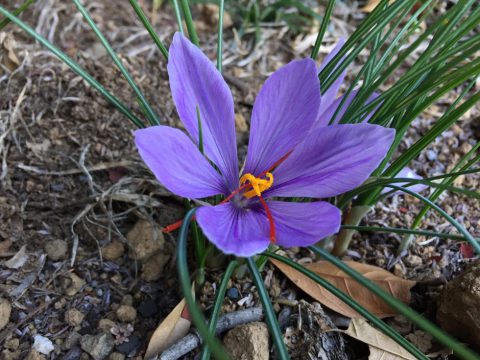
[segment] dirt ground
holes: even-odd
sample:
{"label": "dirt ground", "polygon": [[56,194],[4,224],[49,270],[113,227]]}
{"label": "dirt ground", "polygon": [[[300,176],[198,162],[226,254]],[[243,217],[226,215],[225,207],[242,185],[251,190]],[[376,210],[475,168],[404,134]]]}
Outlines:
{"label": "dirt ground", "polygon": [[[160,186],[139,159],[132,141],[133,126],[77,75],[11,24],[0,35],[0,295],[11,310],[9,320],[0,331],[1,359],[47,358],[31,351],[36,334],[40,334],[55,345],[48,359],[90,359],[79,340],[107,328],[114,336],[114,358],[142,358],[151,333],[176,305],[181,296],[176,277],[174,236],[159,234],[152,248],[131,239],[143,237],[140,228],[157,229],[181,218],[184,213],[184,201],[172,195]],[[432,320],[435,314],[435,297],[442,285],[473,260],[460,251],[460,243],[445,239],[417,237],[408,253],[397,256],[395,252],[401,237],[393,234],[357,234],[347,257],[385,268],[402,277],[419,281],[413,291],[413,306]],[[293,58],[307,56],[315,33],[291,36],[284,25],[272,23],[262,27],[260,44],[254,47],[252,32],[240,39],[233,27],[226,30],[224,72],[234,94],[240,155],[245,153],[250,112],[256,93],[267,75]],[[99,1],[89,3],[88,10],[116,49],[164,124],[180,126],[169,91],[166,64],[126,1],[116,2]],[[22,18],[71,56],[117,96],[139,112],[130,90],[72,3],[58,0],[39,0]],[[477,106],[440,137],[411,165],[421,175],[437,175],[449,170],[480,138],[480,110]],[[378,204],[368,216],[366,225],[408,227],[422,206],[410,196],[394,196]],[[475,236],[480,237],[479,201],[448,193],[438,203]],[[331,50],[339,37],[348,35],[361,17],[354,2],[340,3],[321,49],[322,57]],[[250,280],[246,278],[232,284],[224,309],[231,311],[260,305]],[[268,265],[266,275],[272,298],[312,301]],[[412,144],[443,112],[450,100],[446,97],[417,120],[402,144],[403,149]],[[209,12],[195,11],[203,49],[210,58],[215,59],[215,28]],[[177,25],[169,7],[157,14],[155,28],[168,45]],[[211,305],[221,273],[213,268],[198,297],[206,309]],[[422,224],[422,229],[456,233],[442,217],[431,213]],[[408,337],[423,339],[428,337],[397,317],[390,321]],[[471,175],[460,178],[455,185],[478,190],[480,176]],[[304,249],[289,253],[293,258],[311,261],[313,255]],[[353,358],[366,358],[366,348],[352,344]],[[280,312],[289,305],[277,301],[274,307]],[[436,351],[438,346],[431,344],[425,351]],[[16,1],[9,0],[6,5],[13,7]]]}

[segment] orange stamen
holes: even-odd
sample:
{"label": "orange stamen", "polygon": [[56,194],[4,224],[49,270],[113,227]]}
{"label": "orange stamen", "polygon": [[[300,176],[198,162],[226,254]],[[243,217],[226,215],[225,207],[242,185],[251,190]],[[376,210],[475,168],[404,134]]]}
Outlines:
{"label": "orange stamen", "polygon": [[[260,195],[259,197],[260,201],[265,210],[270,223],[270,237],[273,243],[275,241],[275,230],[274,225],[273,218],[269,209],[264,199]],[[223,204],[229,201],[237,194],[242,191],[252,187],[252,184],[248,183],[245,183],[235,190],[227,197],[218,204]],[[263,177],[274,169],[290,156],[293,150],[291,150],[282,157],[276,162],[268,169],[260,174],[259,177]],[[178,221],[163,228],[162,231],[166,233],[169,233],[176,230],[180,228],[183,223],[183,219]],[[195,221],[195,216],[191,219]]]}

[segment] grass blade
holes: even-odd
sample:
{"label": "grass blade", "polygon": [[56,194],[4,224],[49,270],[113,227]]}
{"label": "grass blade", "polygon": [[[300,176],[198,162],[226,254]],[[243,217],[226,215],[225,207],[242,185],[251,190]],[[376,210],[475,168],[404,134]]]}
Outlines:
{"label": "grass blade", "polygon": [[210,331],[200,308],[193,297],[191,289],[192,287],[188,268],[187,251],[187,242],[189,226],[195,214],[196,208],[189,210],[185,216],[179,233],[177,244],[177,270],[182,289],[188,308],[190,315],[202,338],[205,343],[211,350],[216,359],[228,359],[226,354],[215,335],[215,333]]}
{"label": "grass blade", "polygon": [[0,13],[9,19],[50,51],[99,92],[110,103],[138,127],[141,128],[145,127],[141,120],[136,116],[118,99],[107,90],[95,79],[83,69],[73,60],[43,37],[21,20],[16,17],[3,7],[0,4]]}
{"label": "grass blade", "polygon": [[281,331],[274,311],[269,297],[261,276],[256,265],[254,260],[251,258],[247,258],[247,264],[251,273],[254,282],[257,288],[258,293],[260,298],[261,299],[266,320],[277,351],[277,357],[282,360],[290,359],[285,344],[283,340],[283,336]]}
{"label": "grass blade", "polygon": [[223,41],[223,33],[224,11],[224,4],[225,0],[219,0],[219,11],[218,30],[217,51],[217,68],[220,73],[222,73],[222,63]]}
{"label": "grass blade", "polygon": [[[12,12],[13,15],[17,17],[24,11],[32,4],[37,0],[27,0],[16,9]],[[1,21],[0,22],[0,31],[12,21],[8,18],[6,18]]]}
{"label": "grass blade", "polygon": [[329,0],[320,27],[314,46],[311,53],[311,58],[315,60],[317,58],[318,54],[321,44],[332,14],[333,10],[335,6],[336,0]]}
{"label": "grass blade", "polygon": [[180,9],[178,2],[178,0],[172,0],[174,9],[175,16],[177,23],[178,27],[178,31],[182,33],[182,34],[184,33],[182,17]]}
{"label": "grass blade", "polygon": [[168,51],[167,49],[156,33],[145,14],[136,0],[129,0],[132,7],[136,13],[139,19],[145,28],[148,32],[159,50],[166,60],[168,60]]}
{"label": "grass blade", "polygon": [[376,316],[364,308],[353,299],[317,274],[285,257],[271,252],[265,252],[264,254],[269,257],[273,258],[286,264],[305,275],[323,287],[370,321],[379,329],[419,359],[429,359],[425,355],[412,344],[406,340],[397,332]]}
{"label": "grass blade", "polygon": [[86,10],[86,8],[81,4],[79,0],[72,0],[75,5],[99,39],[102,44],[129,84],[136,94],[140,103],[141,103],[146,112],[147,117],[152,125],[158,125],[160,124],[153,110],[128,71],[123,64],[107,40]]}
{"label": "grass blade", "polygon": [[191,40],[195,45],[199,46],[199,39],[197,34],[195,28],[189,5],[188,0],[180,0],[181,2],[181,6],[189,35],[189,36]]}
{"label": "grass blade", "polygon": [[377,285],[363,276],[359,273],[338,259],[321,248],[315,247],[308,247],[314,252],[331,263],[336,266],[379,297],[389,305],[407,318],[413,323],[423,330],[428,333],[440,343],[453,350],[454,355],[464,360],[480,360],[479,356],[456,340],[444,332],[428,320],[400,301],[391,296]]}

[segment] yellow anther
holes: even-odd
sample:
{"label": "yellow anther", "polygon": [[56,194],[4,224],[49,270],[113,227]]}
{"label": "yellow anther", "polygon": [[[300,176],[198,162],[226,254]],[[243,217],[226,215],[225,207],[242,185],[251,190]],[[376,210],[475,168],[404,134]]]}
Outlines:
{"label": "yellow anther", "polygon": [[252,187],[252,189],[244,193],[244,197],[251,198],[257,196],[261,196],[261,193],[271,187],[273,183],[273,174],[269,172],[265,174],[267,179],[258,178],[253,175],[249,173],[243,175],[240,180],[240,184],[241,186],[248,182]]}

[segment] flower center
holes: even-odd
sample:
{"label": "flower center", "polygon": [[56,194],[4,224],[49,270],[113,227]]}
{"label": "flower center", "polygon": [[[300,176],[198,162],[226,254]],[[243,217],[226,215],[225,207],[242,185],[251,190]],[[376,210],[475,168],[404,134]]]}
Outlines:
{"label": "flower center", "polygon": [[246,185],[248,181],[252,189],[243,193],[244,196],[249,199],[256,196],[261,197],[262,192],[269,189],[273,183],[273,174],[270,172],[265,172],[266,180],[259,177],[255,177],[255,176],[249,173],[243,175],[240,179],[240,186]]}

